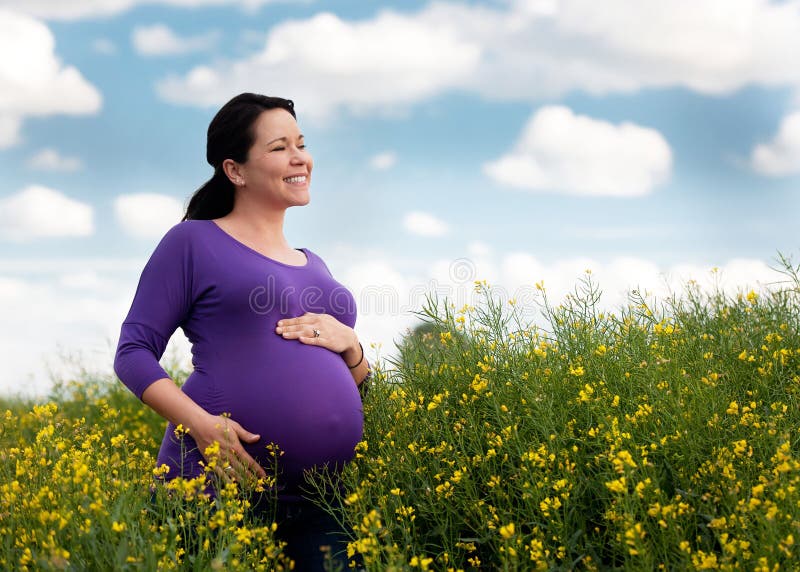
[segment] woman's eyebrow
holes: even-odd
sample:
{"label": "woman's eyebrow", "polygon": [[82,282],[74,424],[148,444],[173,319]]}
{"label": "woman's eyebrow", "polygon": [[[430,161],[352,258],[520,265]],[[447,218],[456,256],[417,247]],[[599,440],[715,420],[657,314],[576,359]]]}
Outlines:
{"label": "woman's eyebrow", "polygon": [[[288,138],[284,136],[282,137],[280,137],[268,142],[267,145],[269,145],[277,141],[282,141],[280,140],[287,141],[288,141]],[[302,135],[301,133],[298,138],[299,139],[303,139],[304,137],[303,133]]]}

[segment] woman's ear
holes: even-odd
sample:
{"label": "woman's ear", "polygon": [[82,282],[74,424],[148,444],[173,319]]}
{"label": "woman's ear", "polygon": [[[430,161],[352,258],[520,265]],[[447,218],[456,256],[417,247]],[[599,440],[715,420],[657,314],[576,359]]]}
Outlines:
{"label": "woman's ear", "polygon": [[237,186],[245,186],[245,180],[243,176],[241,166],[231,159],[225,159],[222,164],[222,167],[226,175],[233,184]]}

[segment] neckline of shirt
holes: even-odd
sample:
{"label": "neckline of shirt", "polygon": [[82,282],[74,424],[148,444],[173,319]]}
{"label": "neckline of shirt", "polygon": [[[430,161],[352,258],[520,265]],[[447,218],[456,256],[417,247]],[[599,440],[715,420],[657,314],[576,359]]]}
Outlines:
{"label": "neckline of shirt", "polygon": [[303,252],[306,257],[306,263],[302,265],[295,265],[289,264],[276,260],[265,255],[241,242],[219,226],[216,222],[210,219],[202,219],[207,221],[210,225],[214,227],[236,244],[248,251],[266,260],[284,267],[299,269],[311,267],[311,256],[309,252],[306,248],[299,248],[295,249]]}

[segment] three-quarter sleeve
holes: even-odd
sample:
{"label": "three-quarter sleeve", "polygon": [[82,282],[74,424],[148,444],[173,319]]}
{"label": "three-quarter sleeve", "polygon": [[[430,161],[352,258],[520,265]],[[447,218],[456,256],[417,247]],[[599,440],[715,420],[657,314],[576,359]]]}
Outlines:
{"label": "three-quarter sleeve", "polygon": [[122,325],[114,362],[114,370],[119,379],[141,400],[146,388],[158,379],[170,377],[159,363],[168,342],[175,330],[184,323],[190,313],[193,302],[193,272],[192,243],[188,225],[180,223],[171,228],[160,241],[142,271],[130,310]]}

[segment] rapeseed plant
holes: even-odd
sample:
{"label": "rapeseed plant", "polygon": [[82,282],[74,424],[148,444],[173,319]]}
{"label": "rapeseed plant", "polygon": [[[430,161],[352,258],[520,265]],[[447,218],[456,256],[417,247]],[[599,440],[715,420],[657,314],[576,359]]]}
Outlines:
{"label": "rapeseed plant", "polygon": [[[352,530],[347,553],[370,571],[399,570],[771,570],[800,568],[797,544],[800,534],[800,284],[797,270],[783,259],[790,282],[782,288],[727,296],[719,290],[704,294],[691,282],[683,294],[658,303],[634,290],[627,305],[612,313],[599,308],[600,292],[588,273],[572,295],[554,307],[542,282],[536,285],[545,325],[523,323],[521,302],[502,304],[486,281],[475,282],[480,302],[459,309],[430,296],[419,313],[426,326],[401,344],[399,358],[374,364],[376,373],[364,404],[366,430],[353,459],[337,477],[345,487],[332,487],[325,469],[308,473],[308,488],[339,492],[342,501],[326,507]],[[91,378],[58,385],[47,403],[0,403],[0,534],[0,569],[288,570],[291,566],[275,536],[277,525],[268,518],[253,519],[248,492],[234,482],[221,488],[215,500],[205,494],[206,478],[169,480],[149,498],[153,479],[174,477],[154,462],[165,423],[113,379]],[[169,370],[180,384],[188,372]],[[214,450],[209,450],[207,468],[214,469]]]}
{"label": "rapeseed plant", "polygon": [[33,570],[103,569],[188,570],[218,569],[239,570],[290,570],[290,565],[275,537],[275,524],[255,521],[246,517],[247,499],[235,485],[223,490],[215,502],[204,495],[205,479],[174,479],[157,489],[151,501],[152,476],[165,476],[167,467],[153,467],[164,423],[114,380],[77,380],[57,385],[50,400],[45,404],[8,403],[4,409],[0,434],[0,529],[4,541],[0,550],[0,569]]}
{"label": "rapeseed plant", "polygon": [[[615,312],[598,310],[599,291],[588,273],[574,294],[557,307],[549,303],[543,283],[537,285],[547,325],[538,327],[520,322],[518,301],[504,307],[484,280],[475,283],[482,302],[459,309],[430,297],[420,313],[426,327],[399,346],[400,356],[379,373],[365,403],[366,432],[357,457],[342,474],[351,494],[340,515],[352,528],[351,554],[361,553],[367,570],[416,569],[424,562],[436,570],[558,570],[793,569],[800,566],[795,539],[800,538],[800,460],[797,435],[800,419],[800,286],[796,275],[784,289],[727,296],[720,291],[703,293],[691,282],[683,295],[659,303],[632,291],[629,304]],[[320,471],[313,477],[322,483],[329,477]]]}

